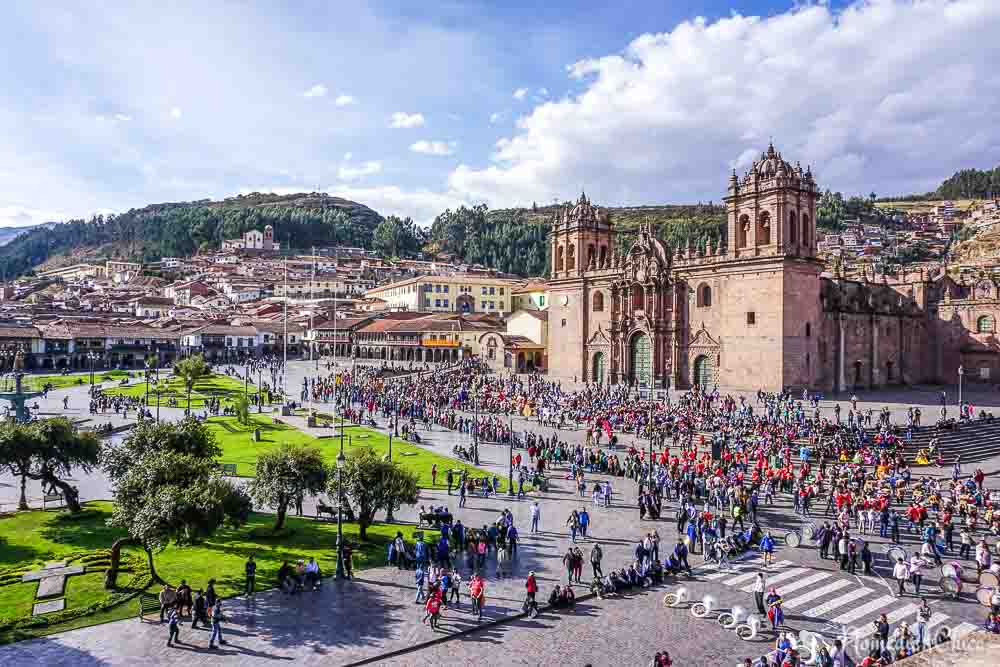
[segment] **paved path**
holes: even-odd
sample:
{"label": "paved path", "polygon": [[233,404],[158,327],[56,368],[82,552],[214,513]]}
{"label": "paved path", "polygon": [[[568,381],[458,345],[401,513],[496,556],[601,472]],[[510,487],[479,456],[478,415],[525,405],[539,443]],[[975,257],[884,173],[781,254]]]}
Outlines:
{"label": "paved path", "polygon": [[[439,634],[420,624],[421,609],[412,602],[415,590],[412,574],[386,567],[366,571],[355,582],[328,582],[320,592],[291,597],[272,592],[226,601],[229,646],[213,653],[212,663],[250,664],[288,660],[336,665],[366,661],[402,665],[455,664],[485,659],[506,664],[644,664],[656,650],[669,649],[679,664],[729,664],[766,651],[774,636],[765,633],[757,643],[743,643],[713,621],[696,620],[685,610],[663,609],[661,595],[676,584],[619,599],[585,601],[569,614],[546,614],[535,620],[520,619],[462,634],[475,626],[467,607],[446,611]],[[523,599],[523,580],[529,569],[538,572],[543,594],[565,578],[560,559],[570,542],[562,524],[570,511],[586,504],[593,520],[590,540],[581,541],[585,554],[596,539],[605,551],[604,570],[628,564],[636,540],[654,525],[664,539],[664,549],[674,545],[673,521],[640,522],[634,503],[635,485],[620,478],[612,479],[618,497],[614,508],[595,508],[577,496],[569,481],[554,474],[551,491],[540,495],[543,533],[528,535],[531,500],[470,498],[463,509],[443,491],[423,491],[420,503],[447,504],[464,524],[478,527],[494,519],[503,507],[511,508],[523,538],[513,580],[497,581],[490,560],[487,620],[514,615]],[[915,597],[891,597],[882,539],[873,538],[878,559],[874,577],[851,576],[816,558],[815,548],[779,549],[770,576],[785,596],[789,626],[834,636],[846,628],[865,628],[881,612],[897,620],[913,620]],[[207,656],[207,632],[182,628],[182,647],[167,650],[164,625],[127,620],[0,648],[0,665],[190,664]],[[723,607],[752,604],[750,594],[743,590],[760,564],[753,556],[735,565],[731,573],[707,570],[685,584],[696,598],[711,593]],[[929,594],[937,623],[961,630],[981,621],[981,608],[967,597],[956,602],[934,593]],[[764,523],[778,531],[801,524],[784,499],[762,510]],[[455,442],[467,443],[468,436],[436,429],[427,435],[426,447],[447,454]],[[482,466],[506,473],[506,448],[484,444],[481,450]],[[562,431],[561,438],[583,441],[583,431]],[[100,479],[79,480],[95,493],[100,492]],[[411,651],[388,661],[377,657],[391,651]],[[401,520],[414,520],[414,508],[399,511]],[[424,648],[422,642],[442,637],[453,638]],[[926,589],[934,589],[935,574],[928,573]],[[915,537],[904,534],[905,545],[912,549]]]}

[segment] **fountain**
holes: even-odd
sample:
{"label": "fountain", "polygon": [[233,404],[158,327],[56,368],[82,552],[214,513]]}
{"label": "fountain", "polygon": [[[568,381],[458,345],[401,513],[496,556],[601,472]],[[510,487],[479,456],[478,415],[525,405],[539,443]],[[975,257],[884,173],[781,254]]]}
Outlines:
{"label": "fountain", "polygon": [[27,423],[30,419],[30,413],[25,404],[27,400],[40,396],[43,392],[23,392],[22,383],[24,375],[24,355],[23,348],[18,347],[13,357],[12,372],[14,379],[14,392],[0,392],[0,400],[5,400],[10,402],[14,409],[14,418],[17,423]]}

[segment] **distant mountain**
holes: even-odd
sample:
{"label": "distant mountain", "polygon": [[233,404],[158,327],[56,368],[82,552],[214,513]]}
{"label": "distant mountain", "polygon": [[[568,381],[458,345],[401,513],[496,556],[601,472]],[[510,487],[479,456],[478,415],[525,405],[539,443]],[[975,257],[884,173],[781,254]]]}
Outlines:
{"label": "distant mountain", "polygon": [[87,220],[73,220],[53,226],[42,226],[12,235],[12,239],[0,248],[0,267],[6,275],[21,275],[58,255],[71,254],[155,262],[163,256],[189,256],[198,251],[218,248],[224,240],[238,237],[248,230],[273,226],[275,239],[284,246],[298,249],[338,244],[371,248],[375,229],[382,221],[382,216],[363,204],[321,193],[301,193],[289,195],[253,193],[217,201],[209,200],[155,204],[116,215],[95,216]]}

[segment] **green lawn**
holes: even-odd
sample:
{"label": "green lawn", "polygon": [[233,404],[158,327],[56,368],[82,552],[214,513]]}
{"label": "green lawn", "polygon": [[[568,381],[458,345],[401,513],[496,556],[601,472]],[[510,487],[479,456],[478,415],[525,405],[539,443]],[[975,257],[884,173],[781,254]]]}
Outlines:
{"label": "green lawn", "polygon": [[[23,381],[23,385],[27,390],[36,391],[41,391],[46,384],[51,384],[53,389],[62,389],[90,384],[90,374],[87,372],[68,375],[25,375]],[[140,377],[140,371],[125,371],[114,370],[105,372],[95,371],[94,377],[95,383],[110,382],[116,382],[127,377]]]}
{"label": "green lawn", "polygon": [[[155,556],[156,569],[164,579],[175,585],[183,579],[196,589],[204,587],[211,578],[216,579],[216,589],[223,597],[242,592],[244,563],[252,552],[258,563],[258,589],[274,586],[276,573],[284,560],[316,558],[325,574],[332,575],[335,571],[336,522],[291,517],[286,520],[287,533],[278,538],[254,537],[265,532],[273,525],[274,515],[254,514],[247,525],[237,529],[223,529],[201,545],[189,547],[169,547]],[[35,511],[17,513],[0,518],[0,570],[12,568],[29,569],[83,550],[108,549],[121,532],[105,525],[112,509],[109,502],[88,503],[83,518],[69,521],[62,513]],[[344,536],[354,544],[354,566],[358,569],[384,564],[386,546],[399,530],[410,540],[414,526],[380,524],[369,527],[367,541],[361,544],[356,524],[345,523]],[[132,616],[135,612],[135,603],[127,602],[106,611],[63,623],[0,633],[0,642],[8,642]],[[66,589],[67,609],[85,607],[104,598],[103,567],[68,579]],[[0,617],[13,617],[30,612],[37,582],[0,585]],[[123,585],[130,576],[126,572],[118,578]]]}
{"label": "green lawn", "polygon": [[[215,417],[208,419],[206,423],[216,436],[223,451],[220,461],[224,463],[236,463],[239,476],[254,476],[257,458],[263,453],[271,450],[283,442],[318,446],[329,463],[334,463],[340,447],[340,437],[316,438],[284,423],[273,424],[270,416],[252,413],[253,426],[244,426],[238,423],[235,417]],[[420,487],[425,488],[446,488],[446,474],[448,469],[467,469],[470,475],[481,477],[490,473],[451,457],[443,456],[393,437],[392,448],[393,460],[418,474]],[[365,427],[352,426],[348,423],[345,429],[345,452],[358,447],[370,447],[381,457],[388,455],[389,443],[387,435]],[[252,442],[252,432],[254,426],[261,429],[261,442]],[[438,468],[437,487],[432,484],[431,468],[436,462]],[[506,479],[501,479],[501,488],[506,489]]]}
{"label": "green lawn", "polygon": [[[215,398],[221,399],[224,405],[231,405],[236,396],[243,394],[245,390],[244,383],[228,376],[216,374],[201,380],[194,385],[191,394],[191,410],[205,409],[207,400]],[[158,400],[162,407],[170,406],[170,400],[176,401],[174,406],[182,409],[187,407],[187,391],[182,380],[176,376],[160,380],[160,387],[164,390],[157,399],[156,383],[149,383],[148,394],[150,407],[156,407]],[[145,398],[147,394],[147,382],[141,382],[125,387],[108,388],[104,393],[108,395],[120,395],[138,398]],[[246,389],[248,395],[253,396],[258,392],[253,384],[249,384]]]}

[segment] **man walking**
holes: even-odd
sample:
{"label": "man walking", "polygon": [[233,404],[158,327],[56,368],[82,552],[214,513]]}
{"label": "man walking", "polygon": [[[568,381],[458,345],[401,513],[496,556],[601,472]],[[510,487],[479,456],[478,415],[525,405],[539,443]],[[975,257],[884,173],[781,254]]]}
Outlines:
{"label": "man walking", "polygon": [[176,608],[170,611],[168,619],[169,623],[169,634],[167,646],[171,646],[175,639],[179,644],[179,631],[178,614]]}
{"label": "man walking", "polygon": [[766,610],[764,604],[764,595],[766,588],[766,583],[763,573],[758,572],[756,575],[753,586],[753,593],[756,607],[759,614],[766,614]]}
{"label": "man walking", "polygon": [[593,578],[596,580],[604,576],[601,567],[601,562],[603,557],[603,553],[599,543],[596,542],[590,553],[590,560],[593,572]]}
{"label": "man walking", "polygon": [[254,596],[255,590],[256,563],[252,553],[245,565],[245,575],[246,579],[245,586],[245,594],[250,597]]}
{"label": "man walking", "polygon": [[580,533],[583,538],[586,538],[588,530],[589,524],[589,515],[584,506],[580,512],[578,516],[579,520],[579,527]]}
{"label": "man walking", "polygon": [[535,533],[539,532],[538,523],[539,525],[540,512],[540,508],[537,500],[531,505],[531,532]]}
{"label": "man walking", "polygon": [[221,599],[217,599],[211,613],[212,628],[209,647],[210,649],[215,648],[216,639],[220,645],[225,645],[228,643],[223,639],[221,627],[222,617],[222,603]]}
{"label": "man walking", "polygon": [[897,580],[898,588],[898,594],[901,598],[905,593],[905,583],[909,576],[909,570],[903,558],[898,558],[893,570],[893,577]]}

